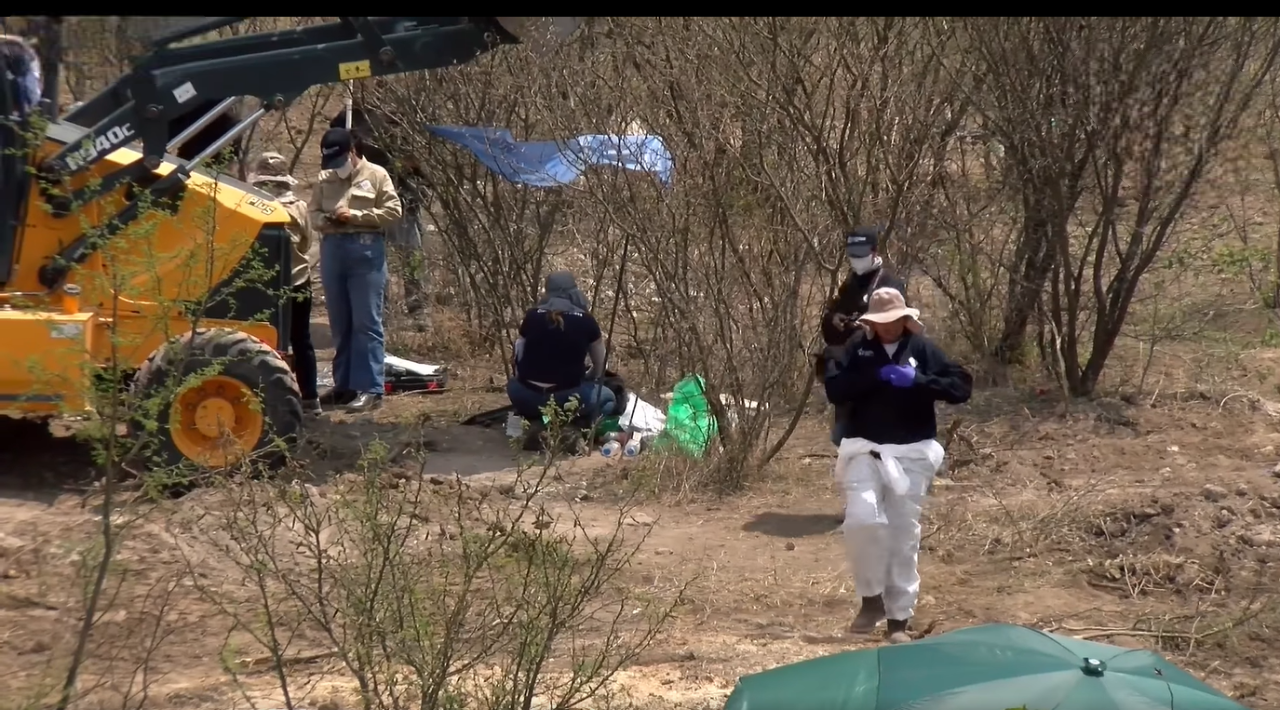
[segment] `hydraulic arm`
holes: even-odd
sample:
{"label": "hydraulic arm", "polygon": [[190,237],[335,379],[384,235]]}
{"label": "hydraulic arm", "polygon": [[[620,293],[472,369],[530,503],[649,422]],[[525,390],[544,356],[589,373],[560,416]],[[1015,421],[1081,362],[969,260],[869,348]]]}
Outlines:
{"label": "hydraulic arm", "polygon": [[[64,118],[67,122],[88,128],[81,138],[72,141],[36,168],[42,185],[57,184],[90,168],[121,146],[140,142],[142,158],[67,196],[42,191],[55,216],[70,217],[73,206],[84,205],[128,182],[139,186],[130,202],[92,235],[81,235],[61,251],[58,258],[40,269],[40,284],[51,289],[58,287],[74,265],[82,262],[103,238],[109,238],[138,217],[143,205],[177,195],[191,170],[226,147],[268,112],[283,109],[309,88],[326,83],[419,71],[465,63],[503,44],[545,39],[558,40],[573,32],[582,18],[341,17],[338,22],[180,46],[172,44],[247,19],[242,17],[214,18],[155,40],[151,52],[137,62],[133,71]],[[158,180],[154,172],[176,147],[246,95],[261,100],[259,107],[201,153]],[[215,109],[171,140],[168,134],[169,121],[188,112],[194,103],[222,100]]]}

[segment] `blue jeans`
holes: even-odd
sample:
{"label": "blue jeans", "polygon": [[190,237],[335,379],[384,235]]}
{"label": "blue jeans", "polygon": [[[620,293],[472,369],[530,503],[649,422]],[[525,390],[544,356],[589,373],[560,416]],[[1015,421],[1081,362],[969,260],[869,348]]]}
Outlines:
{"label": "blue jeans", "polygon": [[553,393],[544,391],[537,387],[526,384],[515,378],[510,378],[507,387],[507,394],[517,414],[530,421],[541,421],[543,407],[554,398],[558,407],[563,408],[572,397],[579,397],[579,403],[574,418],[593,422],[600,418],[611,415],[616,405],[616,398],[613,392],[602,385],[586,381],[574,388],[557,391]]}
{"label": "blue jeans", "polygon": [[331,331],[336,350],[332,363],[335,389],[378,394],[384,394],[384,337],[382,321],[383,298],[387,282],[387,269],[385,239],[381,234],[340,233],[326,235],[322,238],[320,252],[321,279]]}

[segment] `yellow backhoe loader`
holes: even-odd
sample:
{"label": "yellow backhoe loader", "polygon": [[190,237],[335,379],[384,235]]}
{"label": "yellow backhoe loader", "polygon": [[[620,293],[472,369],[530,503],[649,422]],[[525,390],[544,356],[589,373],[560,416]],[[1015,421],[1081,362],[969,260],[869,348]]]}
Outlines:
{"label": "yellow backhoe loader", "polygon": [[[313,85],[461,65],[503,44],[555,42],[569,37],[583,18],[340,17],[338,22],[203,42],[191,41],[249,18],[200,18],[153,41],[130,73],[62,117],[57,116],[58,56],[48,56],[57,35],[43,47],[43,98],[33,111],[22,107],[21,67],[6,54],[0,77],[0,414],[34,418],[86,412],[94,406],[91,383],[101,371],[129,372],[127,386],[165,398],[152,419],[157,456],[165,463],[219,468],[256,455],[277,463],[296,442],[303,423],[299,391],[286,359],[289,309],[280,296],[289,286],[287,215],[270,196],[228,176],[216,174],[205,165],[269,112],[282,110]],[[227,128],[195,154],[181,157],[183,144],[216,124]],[[256,101],[256,111],[228,123],[226,114],[245,97]],[[190,116],[198,106],[213,107],[202,115]],[[181,379],[166,395],[164,385]]]}

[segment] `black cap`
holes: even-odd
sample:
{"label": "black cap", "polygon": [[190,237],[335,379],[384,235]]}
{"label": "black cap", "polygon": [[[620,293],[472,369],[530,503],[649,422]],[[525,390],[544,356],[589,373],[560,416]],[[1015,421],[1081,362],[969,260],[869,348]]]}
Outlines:
{"label": "black cap", "polygon": [[339,168],[347,164],[349,154],[353,146],[353,139],[350,131],[344,128],[331,128],[324,133],[320,142],[321,152],[321,168],[327,170]]}
{"label": "black cap", "polygon": [[878,227],[866,226],[860,226],[846,234],[846,252],[849,257],[856,258],[861,258],[869,256],[877,249],[880,231]]}

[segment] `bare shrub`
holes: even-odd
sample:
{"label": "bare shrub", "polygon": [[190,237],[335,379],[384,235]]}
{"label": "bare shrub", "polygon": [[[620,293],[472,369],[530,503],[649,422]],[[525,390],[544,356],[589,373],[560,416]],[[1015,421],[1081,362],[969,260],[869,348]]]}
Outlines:
{"label": "bare shrub", "polygon": [[[469,74],[448,72],[384,82],[378,93],[394,140],[427,163],[434,217],[449,260],[441,289],[456,288],[488,351],[504,352],[520,313],[530,304],[541,278],[551,268],[572,268],[585,278],[597,315],[613,336],[614,359],[638,385],[665,389],[686,373],[702,374],[721,423],[747,399],[768,404],[720,431],[722,488],[733,491],[778,451],[803,412],[812,384],[806,361],[814,343],[817,312],[842,277],[840,231],[862,221],[878,221],[900,230],[917,218],[924,177],[941,168],[940,151],[964,115],[924,37],[925,21],[888,19],[865,22],[832,18],[613,18],[601,29],[547,58],[514,52],[483,57]],[[502,126],[524,139],[547,140],[586,134],[658,134],[677,158],[674,184],[668,188],[646,174],[597,169],[575,185],[546,191],[510,185],[484,170],[471,155],[420,134],[422,123]]]}
{"label": "bare shrub", "polygon": [[579,274],[587,294],[595,302],[600,249],[578,249],[585,245],[570,236],[567,218],[574,201],[572,188],[540,189],[511,184],[488,170],[467,151],[430,136],[422,128],[431,124],[508,127],[522,136],[547,130],[545,118],[535,97],[546,88],[547,73],[532,68],[528,57],[516,51],[483,56],[464,72],[445,71],[384,81],[369,89],[364,106],[375,110],[377,137],[393,155],[412,155],[419,165],[427,218],[439,242],[426,244],[427,258],[437,272],[432,278],[436,303],[461,312],[470,326],[471,348],[495,355],[509,350],[521,314],[535,301],[545,273],[556,268],[570,268]]}
{"label": "bare shrub", "polygon": [[1026,327],[1043,299],[1051,328],[1051,362],[1073,396],[1091,395],[1125,322],[1142,278],[1162,254],[1221,146],[1234,136],[1262,81],[1273,68],[1278,48],[1272,20],[1133,19],[1116,22],[1074,18],[1042,18],[1033,20],[964,19],[941,22],[939,46],[960,49],[949,55],[954,77],[963,78],[976,107],[1006,152],[1007,173],[1021,185],[1023,223],[1008,268],[1007,300],[995,355],[1003,362],[1016,362],[1023,356]]}
{"label": "bare shrub", "polygon": [[236,678],[252,670],[270,669],[287,708],[300,707],[307,685],[287,670],[301,659],[333,657],[359,689],[362,708],[473,707],[528,710],[536,700],[552,708],[570,708],[609,690],[610,679],[652,642],[682,596],[682,589],[640,591],[626,587],[623,574],[646,535],[643,527],[627,526],[630,508],[625,506],[603,528],[580,519],[570,503],[557,506],[550,497],[551,463],[497,486],[403,475],[387,465],[387,448],[374,441],[354,473],[343,476],[330,493],[302,483],[244,483],[219,489],[216,503],[184,524],[213,539],[218,559],[230,561],[241,574],[235,579],[212,578],[200,572],[211,560],[190,555],[189,568],[198,590],[228,619],[224,668]]}
{"label": "bare shrub", "polygon": [[[714,395],[756,399],[801,414],[812,384],[807,365],[818,307],[832,296],[843,271],[841,232],[859,222],[880,222],[907,235],[920,177],[932,169],[933,151],[957,122],[926,46],[919,41],[921,25],[912,20],[853,21],[841,18],[718,18],[657,21],[618,27],[611,113],[667,138],[678,160],[678,186],[669,193],[624,188],[636,182],[618,174],[593,182],[593,191],[613,222],[637,240],[639,263],[657,285],[660,307],[646,319],[671,347],[675,370],[706,372]],[[747,472],[775,455],[790,429],[771,437],[761,411],[728,436],[726,466]],[[600,76],[595,83],[577,82],[585,97],[610,91]]]}
{"label": "bare shrub", "polygon": [[1000,337],[1005,290],[1002,278],[1023,225],[1022,213],[1009,191],[1008,182],[982,164],[991,151],[986,142],[961,140],[948,150],[943,167],[931,180],[932,198],[922,204],[918,219],[921,227],[910,243],[916,271],[926,277],[935,292],[941,296],[937,305],[948,317],[929,320],[930,333],[944,341],[967,345],[969,353],[985,365],[986,374],[997,377],[1003,374],[998,362],[990,362]]}
{"label": "bare shrub", "polygon": [[[1280,327],[1280,233],[1276,226],[1278,214],[1275,208],[1275,195],[1280,193],[1280,78],[1273,72],[1264,85],[1243,141],[1236,149],[1237,153],[1224,191],[1230,198],[1225,205],[1231,231],[1236,239],[1217,245],[1211,263],[1214,271],[1233,283],[1244,282],[1254,297],[1248,308],[1261,308],[1266,314],[1263,342],[1267,345],[1275,344]],[[1237,321],[1235,331],[1248,330]]]}

